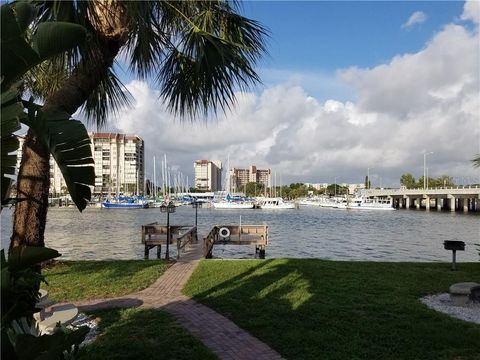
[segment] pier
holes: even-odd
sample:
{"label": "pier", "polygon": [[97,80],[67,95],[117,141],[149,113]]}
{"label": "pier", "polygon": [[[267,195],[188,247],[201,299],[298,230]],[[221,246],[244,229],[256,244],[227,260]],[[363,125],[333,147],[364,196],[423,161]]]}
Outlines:
{"label": "pier", "polygon": [[205,258],[212,258],[213,245],[217,244],[240,245],[255,245],[256,253],[261,259],[265,259],[265,250],[268,243],[268,225],[217,225],[212,227],[212,228],[208,235],[203,239],[204,243],[204,254]]}
{"label": "pier", "polygon": [[[197,241],[197,227],[190,225],[171,225],[168,227],[165,225],[159,224],[156,222],[142,226],[142,243],[145,247],[144,258],[149,259],[149,253],[151,249],[157,247],[157,259],[161,259],[161,251],[162,245],[167,245],[167,238],[169,237],[168,245],[176,244],[177,252],[177,260],[179,259],[182,251],[184,252],[187,245]],[[168,260],[168,252],[166,252],[166,257]],[[168,230],[169,227],[170,233]]]}
{"label": "pier", "polygon": [[440,211],[444,210],[470,212],[468,211],[480,212],[480,187],[474,187],[435,188],[421,189],[368,189],[362,191],[362,196],[373,198],[388,198],[393,200],[393,206],[400,209],[407,209],[414,208],[418,209],[423,208],[427,210],[434,209]]}

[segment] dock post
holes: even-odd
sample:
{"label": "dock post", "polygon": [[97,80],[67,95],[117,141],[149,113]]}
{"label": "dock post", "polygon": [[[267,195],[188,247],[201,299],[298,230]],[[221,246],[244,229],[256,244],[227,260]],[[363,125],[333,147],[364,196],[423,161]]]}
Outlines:
{"label": "dock post", "polygon": [[263,246],[261,246],[259,250],[259,258],[261,259],[265,259],[265,247]]}
{"label": "dock post", "polygon": [[149,246],[145,244],[144,255],[144,259],[147,260],[149,259]]}
{"label": "dock post", "polygon": [[161,245],[157,245],[157,259],[161,259]]}

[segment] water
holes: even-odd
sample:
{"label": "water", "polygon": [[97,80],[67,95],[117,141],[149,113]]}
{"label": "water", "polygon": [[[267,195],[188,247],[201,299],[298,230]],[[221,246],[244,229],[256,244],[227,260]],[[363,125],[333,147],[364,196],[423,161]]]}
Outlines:
{"label": "water", "polygon": [[[336,209],[303,207],[298,210],[271,211],[263,210],[219,210],[203,208],[198,209],[199,238],[205,236],[214,224],[239,224],[240,218],[243,224],[267,224],[269,228],[269,244],[266,250],[266,257],[317,258],[337,260],[403,261],[451,261],[451,252],[443,249],[443,240],[460,240],[466,242],[466,251],[457,253],[457,261],[478,261],[479,257],[473,243],[480,243],[480,229],[479,214],[470,214],[415,210],[383,211],[349,211]],[[120,210],[89,208],[82,213],[73,208],[50,208],[45,238],[46,245],[60,251],[65,259],[142,259],[144,249],[141,243],[141,225],[153,222],[166,223],[166,215],[157,209]],[[223,258],[253,258],[255,251],[253,246],[216,245],[213,256]],[[169,217],[172,225],[193,225],[195,220],[195,209],[188,207],[180,207]],[[11,230],[12,210],[4,209],[1,214],[1,237],[2,248],[8,247]],[[171,254],[175,257],[175,250],[173,245]]]}

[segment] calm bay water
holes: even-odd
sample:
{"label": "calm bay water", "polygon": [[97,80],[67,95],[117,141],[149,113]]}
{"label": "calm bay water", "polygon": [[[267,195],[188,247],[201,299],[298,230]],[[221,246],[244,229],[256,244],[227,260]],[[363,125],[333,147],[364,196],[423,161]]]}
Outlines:
{"label": "calm bay water", "polygon": [[[241,224],[267,224],[269,228],[269,244],[266,251],[266,257],[318,258],[337,260],[403,261],[451,261],[451,252],[443,249],[443,240],[460,240],[466,243],[466,251],[457,253],[458,261],[478,261],[479,257],[473,243],[480,243],[480,213],[472,214],[414,210],[382,211],[349,211],[336,209],[303,207],[297,210],[276,211],[258,210],[219,210],[202,208],[198,210],[199,238],[207,234],[213,224],[239,224],[241,215]],[[65,259],[143,259],[143,247],[141,240],[141,225],[153,222],[166,223],[166,216],[157,209],[122,210],[88,208],[82,214],[73,208],[50,208],[46,232],[46,245],[60,251]],[[217,245],[214,249],[214,256],[221,258],[253,258],[254,246]],[[170,218],[171,225],[193,225],[195,220],[195,209],[180,206]],[[1,214],[1,248],[7,248],[11,231],[12,210],[4,209]]]}

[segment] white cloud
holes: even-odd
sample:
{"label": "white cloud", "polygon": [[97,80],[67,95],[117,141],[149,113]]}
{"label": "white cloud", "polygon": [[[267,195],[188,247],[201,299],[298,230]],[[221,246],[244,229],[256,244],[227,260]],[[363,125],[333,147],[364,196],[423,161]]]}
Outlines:
{"label": "white cloud", "polygon": [[461,15],[461,19],[464,20],[469,20],[477,24],[477,26],[480,22],[480,1],[478,0],[469,0],[465,2],[463,14]]}
{"label": "white cloud", "polygon": [[351,68],[339,72],[339,79],[356,90],[355,102],[341,101],[334,98],[324,101],[313,98],[298,84],[290,82],[268,87],[260,94],[245,93],[239,94],[236,110],[213,121],[182,122],[172,117],[158,98],[159,93],[141,81],[133,81],[126,85],[137,101],[131,109],[123,109],[112,124],[123,132],[135,133],[144,138],[147,149],[147,172],[151,173],[151,158],[166,153],[170,160],[191,178],[194,159],[219,159],[225,161],[230,154],[230,165],[238,167],[254,164],[260,167],[270,167],[282,176],[284,184],[294,181],[332,182],[335,176],[339,182],[363,182],[368,167],[374,169],[371,175],[376,184],[397,185],[401,174],[411,172],[418,177],[423,174],[423,148],[435,153],[428,158],[429,175],[434,176],[442,175],[479,177],[478,170],[473,169],[468,159],[480,151],[480,102],[478,33],[471,33],[462,26],[450,24],[446,26],[428,42],[424,48],[416,53],[398,55],[389,62],[370,69]]}
{"label": "white cloud", "polygon": [[424,12],[420,11],[415,11],[409,18],[401,27],[407,29],[412,27],[415,25],[420,24],[426,21],[427,17],[427,16]]}

